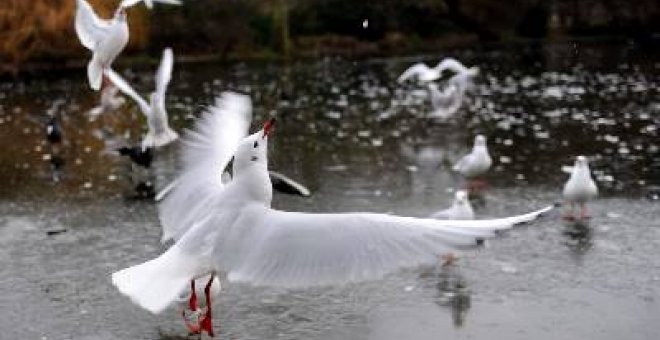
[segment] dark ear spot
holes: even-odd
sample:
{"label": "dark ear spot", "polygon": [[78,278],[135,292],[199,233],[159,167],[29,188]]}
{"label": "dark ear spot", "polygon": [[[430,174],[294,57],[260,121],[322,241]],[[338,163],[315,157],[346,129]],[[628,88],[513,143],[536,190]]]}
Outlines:
{"label": "dark ear spot", "polygon": [[258,141],[255,141],[253,147],[256,148],[258,147]]}

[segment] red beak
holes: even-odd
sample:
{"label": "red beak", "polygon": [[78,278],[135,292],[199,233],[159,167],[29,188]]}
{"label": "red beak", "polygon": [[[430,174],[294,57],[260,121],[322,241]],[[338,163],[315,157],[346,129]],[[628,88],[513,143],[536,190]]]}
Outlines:
{"label": "red beak", "polygon": [[276,120],[275,118],[271,118],[264,124],[263,131],[264,131],[263,134],[262,138],[264,138],[270,134],[274,128],[274,127]]}

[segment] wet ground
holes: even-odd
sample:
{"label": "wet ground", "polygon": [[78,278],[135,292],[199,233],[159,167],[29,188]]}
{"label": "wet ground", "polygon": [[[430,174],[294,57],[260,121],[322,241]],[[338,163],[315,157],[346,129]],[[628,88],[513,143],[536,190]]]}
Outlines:
{"label": "wet ground", "polygon": [[[485,248],[463,254],[455,268],[419,268],[393,274],[383,280],[351,286],[290,291],[229,285],[217,304],[216,321],[223,339],[466,339],[471,338],[548,339],[656,339],[660,311],[660,258],[658,254],[660,203],[660,58],[630,45],[605,47],[582,44],[549,46],[514,46],[506,51],[485,49],[452,53],[468,64],[480,65],[482,74],[473,93],[455,121],[439,122],[426,117],[430,111],[425,90],[395,84],[396,76],[412,62],[437,58],[380,59],[357,62],[332,59],[290,65],[177,65],[167,101],[174,127],[182,131],[220,91],[231,89],[250,93],[255,103],[256,123],[273,114],[279,121],[271,152],[271,167],[308,185],[314,194],[309,199],[277,194],[272,205],[282,209],[319,212],[358,211],[388,212],[422,217],[449,205],[454,189],[461,184],[447,166],[469,149],[475,133],[486,134],[495,164],[488,177],[489,187],[482,200],[475,201],[478,217],[502,216],[524,212],[560,200],[561,188],[568,175],[560,169],[580,153],[588,156],[602,196],[590,206],[592,220],[581,224],[563,222],[558,211],[529,226],[523,226],[489,242]],[[0,268],[0,339],[177,339],[186,334],[175,308],[155,317],[131,304],[110,285],[109,273],[162,253],[156,208],[149,200],[134,199],[133,186],[146,178],[161,186],[174,172],[176,146],[158,151],[153,172],[139,171],[111,152],[117,145],[138,142],[146,123],[133,103],[91,122],[87,115],[97,99],[84,85],[84,72],[0,84]],[[44,126],[51,113],[62,122],[63,143],[52,147],[45,139]],[[151,70],[121,70],[142,93],[152,90]]]}

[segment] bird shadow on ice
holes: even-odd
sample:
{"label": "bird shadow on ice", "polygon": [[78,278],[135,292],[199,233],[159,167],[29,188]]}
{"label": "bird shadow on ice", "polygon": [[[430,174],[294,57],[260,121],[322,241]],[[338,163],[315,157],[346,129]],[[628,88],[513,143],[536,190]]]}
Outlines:
{"label": "bird shadow on ice", "polygon": [[473,192],[468,192],[468,196],[470,203],[474,208],[478,209],[482,209],[486,207],[486,196],[484,192],[479,192],[471,191]]}
{"label": "bird shadow on ice", "polygon": [[454,326],[458,328],[465,324],[467,313],[471,306],[471,292],[467,281],[460,271],[460,266],[455,261],[457,260],[452,257],[450,260],[438,265],[420,276],[427,278],[432,278],[436,288],[435,303],[441,307],[450,310]]}
{"label": "bird shadow on ice", "polygon": [[574,255],[579,256],[586,254],[591,248],[593,244],[593,229],[588,219],[578,219],[574,220],[570,220],[564,221],[562,234],[566,237],[564,243]]}

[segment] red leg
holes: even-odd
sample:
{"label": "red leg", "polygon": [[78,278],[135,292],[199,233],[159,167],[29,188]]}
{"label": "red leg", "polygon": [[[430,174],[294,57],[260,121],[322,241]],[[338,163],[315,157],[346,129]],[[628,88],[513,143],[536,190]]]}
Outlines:
{"label": "red leg", "polygon": [[487,184],[486,181],[478,178],[474,179],[472,179],[467,181],[467,188],[468,194],[472,194],[477,195],[481,194],[487,188]]}
{"label": "red leg", "polygon": [[477,189],[480,191],[484,191],[487,187],[488,186],[487,182],[483,179],[477,179],[476,182]]}
{"label": "red leg", "polygon": [[569,207],[569,212],[563,216],[563,220],[564,219],[568,221],[572,221],[575,219],[574,212],[574,203],[570,202],[567,202],[567,203]]}
{"label": "red leg", "polygon": [[587,210],[586,203],[582,202],[580,205],[580,219],[589,219],[590,217]]}
{"label": "red leg", "polygon": [[444,267],[449,267],[455,265],[457,258],[454,254],[450,252],[441,256],[441,258],[443,261],[441,266]]}
{"label": "red leg", "polygon": [[195,284],[195,280],[191,280],[191,295],[189,299],[189,309],[193,311],[197,310],[198,308],[196,293]]}
{"label": "red leg", "polygon": [[466,187],[468,194],[476,194],[478,190],[478,187],[475,181],[468,179],[466,184],[467,188]]}
{"label": "red leg", "polygon": [[214,337],[212,322],[212,304],[210,290],[214,279],[214,275],[212,274],[204,290],[206,298],[206,314],[202,318],[200,324],[201,330],[206,331],[210,337]]}
{"label": "red leg", "polygon": [[194,323],[189,322],[186,316],[186,311],[184,307],[182,314],[183,319],[186,326],[191,333],[196,334],[200,334],[201,329],[199,320],[196,314],[198,311],[198,305],[197,301],[195,285],[195,281],[191,279],[191,294],[189,300],[189,308],[192,313],[194,318],[197,319]]}

